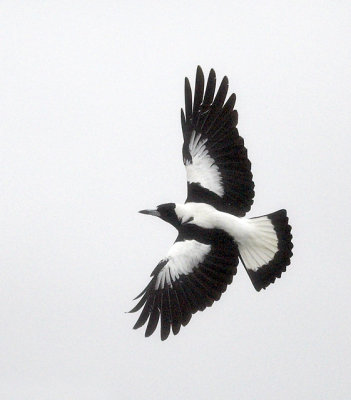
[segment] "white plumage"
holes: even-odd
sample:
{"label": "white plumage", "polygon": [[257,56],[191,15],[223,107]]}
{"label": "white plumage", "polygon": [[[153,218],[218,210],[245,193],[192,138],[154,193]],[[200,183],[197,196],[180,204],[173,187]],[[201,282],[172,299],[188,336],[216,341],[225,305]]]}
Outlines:
{"label": "white plumage", "polygon": [[211,246],[206,244],[200,243],[195,240],[187,240],[174,243],[170,249],[164,261],[167,261],[166,265],[161,270],[158,275],[155,285],[155,289],[164,288],[165,281],[172,286],[171,281],[179,278],[180,275],[185,274],[185,275],[191,273],[204,260],[206,256],[211,250]]}
{"label": "white plumage", "polygon": [[199,183],[202,187],[206,188],[220,196],[223,196],[224,190],[220,173],[218,167],[210,156],[206,147],[207,139],[201,139],[201,135],[193,131],[190,139],[189,148],[190,154],[192,158],[192,162],[185,160],[185,164],[188,183]]}

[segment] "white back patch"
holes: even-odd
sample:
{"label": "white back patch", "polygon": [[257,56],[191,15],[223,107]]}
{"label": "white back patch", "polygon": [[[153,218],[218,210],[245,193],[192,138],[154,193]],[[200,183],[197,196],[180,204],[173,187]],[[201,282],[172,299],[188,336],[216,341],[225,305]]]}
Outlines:
{"label": "white back patch", "polygon": [[192,162],[187,161],[185,164],[187,177],[187,181],[190,183],[199,183],[202,187],[206,188],[222,197],[225,194],[219,169],[214,160],[210,156],[205,146],[207,139],[201,139],[201,135],[193,131],[189,143],[189,151],[192,158]]}
{"label": "white back patch", "polygon": [[217,211],[214,207],[208,204],[204,203],[195,203],[191,202],[183,204],[176,204],[175,212],[182,224],[189,222],[203,228],[210,229],[217,228],[215,215]]}
{"label": "white back patch", "polygon": [[176,242],[170,249],[166,257],[167,263],[158,274],[155,285],[155,289],[164,288],[165,282],[172,287],[172,281],[177,280],[181,274],[187,275],[192,272],[205,258],[211,250],[211,245],[207,245],[196,241],[197,240],[188,240],[180,242]]}

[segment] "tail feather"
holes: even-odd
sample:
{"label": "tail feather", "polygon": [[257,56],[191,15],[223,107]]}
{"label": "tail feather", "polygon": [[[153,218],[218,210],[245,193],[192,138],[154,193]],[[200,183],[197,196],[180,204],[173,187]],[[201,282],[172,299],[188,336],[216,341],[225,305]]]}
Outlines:
{"label": "tail feather", "polygon": [[293,255],[292,250],[293,246],[292,242],[291,227],[288,222],[288,218],[285,210],[280,210],[270,214],[254,218],[248,220],[252,228],[250,238],[244,242],[239,244],[239,249],[240,257],[256,290],[259,291],[266,288],[270,284],[274,282],[276,278],[280,278],[282,273],[290,263],[290,259]]}

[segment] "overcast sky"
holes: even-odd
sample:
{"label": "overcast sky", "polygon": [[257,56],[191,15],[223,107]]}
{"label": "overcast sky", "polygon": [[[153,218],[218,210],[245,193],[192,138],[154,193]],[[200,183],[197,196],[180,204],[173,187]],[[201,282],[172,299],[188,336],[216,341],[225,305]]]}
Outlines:
{"label": "overcast sky", "polygon": [[[13,0],[0,3],[0,183],[0,396],[1,400],[224,399],[344,400],[350,398],[351,384],[350,242],[351,28],[351,6],[349,1],[119,1],[67,1]],[[212,66],[220,79],[227,74],[231,90],[237,94],[238,128],[247,146],[256,185],[256,199],[249,216],[261,215],[286,207],[293,228],[294,256],[288,271],[268,289],[257,294],[242,266],[220,301],[202,313],[198,313],[180,334],[161,343],[158,333],[145,340],[142,330],[132,331],[137,315],[124,313],[134,306],[132,300],[148,282],[150,273],[176,238],[175,229],[161,221],[136,212],[166,202],[183,202],[186,195],[185,173],[181,155],[180,109],[183,105],[183,79],[187,75],[193,84],[198,63],[207,75]]]}

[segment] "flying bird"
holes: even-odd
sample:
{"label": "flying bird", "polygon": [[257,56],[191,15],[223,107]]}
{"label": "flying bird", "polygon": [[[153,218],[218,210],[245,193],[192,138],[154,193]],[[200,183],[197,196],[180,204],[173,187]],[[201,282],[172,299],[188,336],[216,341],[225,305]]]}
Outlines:
{"label": "flying bird", "polygon": [[166,340],[172,330],[174,335],[178,334],[181,327],[188,324],[193,314],[210,306],[221,297],[232,280],[240,260],[247,272],[255,289],[259,291],[265,288],[279,278],[289,264],[293,249],[291,230],[285,209],[255,218],[245,218],[253,203],[254,194],[254,186],[250,163],[244,143],[237,130],[238,114],[234,108],[236,96],[232,93],[226,101],[228,89],[228,78],[224,77],[216,93],[216,75],[212,68],[209,74],[206,86],[202,69],[198,66],[193,98],[189,80],[185,77],[185,112],[181,109],[181,122],[184,141],[182,151],[187,179],[187,196],[185,204],[168,203],[159,205],[156,209],[139,211],[141,213],[156,216],[174,226],[178,232],[177,238],[165,257],[159,263],[151,274],[151,281],[135,300],[140,300],[130,312],[142,311],[133,329],[139,328],[147,323],[145,334],[146,338],[155,332],[160,319],[161,340]]}

